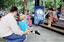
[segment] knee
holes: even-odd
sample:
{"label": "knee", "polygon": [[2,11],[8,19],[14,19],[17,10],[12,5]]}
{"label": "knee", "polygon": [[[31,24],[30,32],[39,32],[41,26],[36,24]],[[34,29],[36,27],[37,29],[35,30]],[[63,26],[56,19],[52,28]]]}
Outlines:
{"label": "knee", "polygon": [[23,42],[26,38],[26,35],[23,35]]}

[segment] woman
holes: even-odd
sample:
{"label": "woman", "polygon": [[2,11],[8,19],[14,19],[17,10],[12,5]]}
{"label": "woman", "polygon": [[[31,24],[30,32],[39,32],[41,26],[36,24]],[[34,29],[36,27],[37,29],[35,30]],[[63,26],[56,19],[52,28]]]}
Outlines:
{"label": "woman", "polygon": [[48,23],[48,27],[51,27],[51,23],[53,23],[57,21],[58,19],[55,11],[51,8],[49,10],[49,14]]}

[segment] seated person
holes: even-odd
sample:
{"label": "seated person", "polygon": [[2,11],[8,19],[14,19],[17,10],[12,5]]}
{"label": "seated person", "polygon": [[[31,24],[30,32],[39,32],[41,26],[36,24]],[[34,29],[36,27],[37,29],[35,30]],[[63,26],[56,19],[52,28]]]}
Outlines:
{"label": "seated person", "polygon": [[25,21],[26,18],[25,15],[21,15],[20,18],[21,21],[19,23],[20,28],[23,32],[27,31],[29,35],[28,29],[30,32],[30,30],[26,22]]}
{"label": "seated person", "polygon": [[64,20],[64,13],[60,13],[62,14],[58,16],[60,16],[59,20]]}
{"label": "seated person", "polygon": [[29,29],[29,27],[25,21],[25,17],[26,19],[25,15],[21,15],[23,16],[20,16],[20,20],[21,20],[19,23],[19,25],[22,31],[25,32],[25,30]]}
{"label": "seated person", "polygon": [[60,17],[59,16],[61,13],[61,8],[56,9],[58,10],[56,13],[59,20]]}
{"label": "seated person", "polygon": [[19,23],[20,28],[23,32],[27,31],[29,35],[29,31],[30,32],[40,35],[40,34],[37,30],[33,30],[33,28],[28,26],[29,25],[25,22],[26,20],[26,16],[25,15],[21,15],[20,18],[21,21]]}

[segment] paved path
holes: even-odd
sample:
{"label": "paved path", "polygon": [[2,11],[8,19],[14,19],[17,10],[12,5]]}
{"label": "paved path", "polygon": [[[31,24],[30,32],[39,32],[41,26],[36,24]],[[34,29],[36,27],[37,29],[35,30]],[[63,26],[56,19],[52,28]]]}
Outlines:
{"label": "paved path", "polygon": [[[40,36],[36,34],[30,33],[27,37],[27,41],[25,42],[64,42],[64,36],[61,35],[52,31],[45,29],[42,27],[33,25],[34,30],[39,30],[41,34]],[[2,41],[0,41],[0,42],[4,42]]]}
{"label": "paved path", "polygon": [[36,30],[39,30],[41,34],[40,36],[35,34],[32,34],[32,32],[29,36],[28,34],[27,41],[25,42],[64,42],[64,36],[61,35],[52,31],[45,29],[44,28],[39,26],[34,26],[33,24],[33,28]]}

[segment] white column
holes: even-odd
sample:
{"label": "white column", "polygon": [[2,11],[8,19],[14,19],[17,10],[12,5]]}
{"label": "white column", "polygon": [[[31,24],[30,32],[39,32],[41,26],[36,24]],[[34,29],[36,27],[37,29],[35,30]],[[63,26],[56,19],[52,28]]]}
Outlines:
{"label": "white column", "polygon": [[43,6],[45,6],[45,0],[43,0]]}
{"label": "white column", "polygon": [[43,0],[44,12],[44,20],[45,18],[45,0]]}

